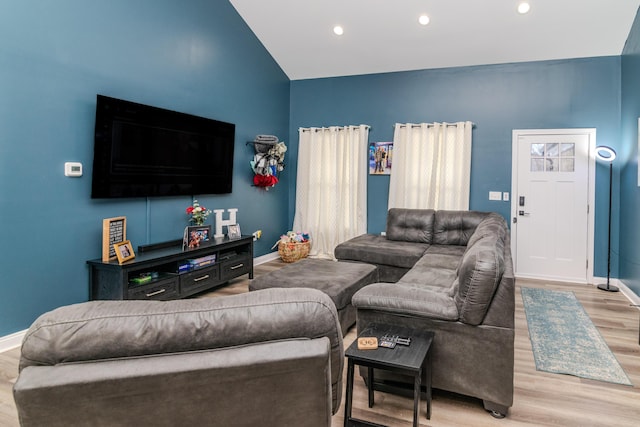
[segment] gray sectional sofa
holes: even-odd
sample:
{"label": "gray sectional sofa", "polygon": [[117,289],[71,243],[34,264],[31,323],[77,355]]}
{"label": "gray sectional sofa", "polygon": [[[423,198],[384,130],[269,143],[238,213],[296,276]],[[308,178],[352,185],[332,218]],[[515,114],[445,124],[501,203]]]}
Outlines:
{"label": "gray sectional sofa", "polygon": [[[503,217],[497,214],[471,211],[443,211],[408,209],[389,209],[385,236],[369,234],[357,237],[341,244],[335,250],[335,257],[342,261],[356,261],[377,265],[381,282],[364,287],[355,294],[351,302],[357,308],[357,326],[359,333],[372,323],[392,324],[435,332],[433,352],[433,387],[482,399],[485,408],[497,417],[505,416],[513,401],[514,329],[515,288],[508,227]],[[393,389],[404,383],[413,384],[412,380],[375,371],[376,388]],[[360,373],[366,377],[366,369]]]}

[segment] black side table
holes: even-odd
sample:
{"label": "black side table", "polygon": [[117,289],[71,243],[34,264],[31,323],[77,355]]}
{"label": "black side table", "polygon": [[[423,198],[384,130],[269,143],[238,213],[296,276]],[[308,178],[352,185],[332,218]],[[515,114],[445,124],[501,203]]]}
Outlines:
{"label": "black side table", "polygon": [[358,350],[357,340],[353,342],[345,352],[348,362],[344,427],[368,426],[375,427],[385,427],[378,424],[352,418],[352,407],[354,372],[354,365],[366,366],[368,370],[368,401],[370,409],[374,403],[374,368],[386,370],[414,377],[414,409],[413,426],[418,427],[418,421],[421,384],[423,380],[426,388],[427,401],[426,418],[430,420],[431,412],[431,360],[430,349],[433,342],[434,333],[429,331],[420,331],[388,325],[373,324],[360,333],[360,337],[377,337],[379,341],[385,335],[395,335],[412,338],[409,346],[397,344],[393,349],[379,347],[373,350]]}

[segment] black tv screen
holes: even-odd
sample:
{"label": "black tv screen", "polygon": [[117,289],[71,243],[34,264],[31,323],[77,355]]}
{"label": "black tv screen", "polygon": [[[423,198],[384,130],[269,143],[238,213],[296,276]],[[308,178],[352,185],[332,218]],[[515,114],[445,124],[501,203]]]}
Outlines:
{"label": "black tv screen", "polygon": [[92,184],[91,198],[113,198],[216,194],[232,193],[232,186],[235,125],[228,123],[104,96],[97,95]]}

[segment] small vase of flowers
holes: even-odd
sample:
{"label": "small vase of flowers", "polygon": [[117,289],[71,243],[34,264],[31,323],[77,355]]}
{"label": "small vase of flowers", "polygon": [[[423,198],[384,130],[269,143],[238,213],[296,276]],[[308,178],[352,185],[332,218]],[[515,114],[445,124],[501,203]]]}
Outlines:
{"label": "small vase of flowers", "polygon": [[193,205],[186,208],[186,214],[190,216],[189,221],[192,225],[199,226],[204,225],[206,218],[210,215],[212,211],[199,204],[197,200],[193,200]]}

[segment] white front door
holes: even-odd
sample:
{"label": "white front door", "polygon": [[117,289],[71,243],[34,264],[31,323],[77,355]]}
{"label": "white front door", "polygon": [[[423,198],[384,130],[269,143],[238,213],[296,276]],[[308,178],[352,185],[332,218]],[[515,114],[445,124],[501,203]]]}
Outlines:
{"label": "white front door", "polygon": [[589,154],[595,146],[595,129],[568,129],[564,130],[513,130],[512,234],[515,272],[517,277],[541,278],[554,280],[587,283],[593,275],[589,274],[592,256],[592,215],[589,211],[591,192],[590,178],[593,169]]}

